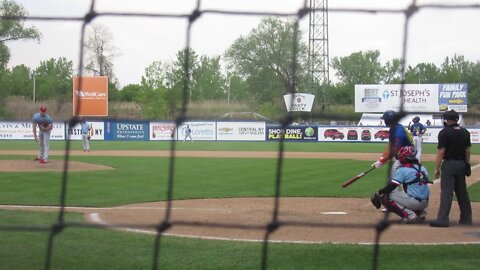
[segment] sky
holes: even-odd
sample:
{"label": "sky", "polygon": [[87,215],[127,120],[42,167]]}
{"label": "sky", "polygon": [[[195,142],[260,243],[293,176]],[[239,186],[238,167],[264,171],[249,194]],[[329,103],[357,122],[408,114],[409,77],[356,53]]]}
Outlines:
{"label": "sky", "polygon": [[[168,18],[109,17],[96,17],[93,23],[102,24],[110,30],[118,55],[114,60],[114,72],[121,86],[140,83],[146,67],[154,61],[169,62],[173,61],[177,52],[186,45],[187,19]],[[336,0],[327,2],[330,9],[328,17],[329,51],[330,62],[333,57],[343,57],[359,51],[379,50],[382,63],[402,56],[403,26],[405,17],[401,14],[384,14],[337,12],[331,11],[337,8],[361,8],[396,9],[408,7],[413,0]],[[477,28],[480,23],[480,9],[422,9],[413,16],[410,22],[406,63],[413,66],[419,63],[433,63],[439,66],[447,56],[462,55],[469,61],[476,62],[480,60],[480,36]],[[40,43],[33,41],[15,41],[7,43],[12,52],[9,67],[23,64],[33,69],[39,66],[40,62],[53,58],[65,57],[74,62],[74,68],[78,68],[81,22],[37,21],[26,21],[27,26],[35,25],[43,35]],[[261,16],[231,16],[212,14],[203,14],[192,27],[191,46],[199,55],[215,56],[222,55],[239,37],[248,35],[260,22]],[[96,12],[133,12],[175,14],[189,14],[196,6],[197,0],[95,0],[95,8]],[[305,0],[201,0],[200,9],[239,11],[295,12],[304,5]],[[70,16],[81,17],[89,11],[90,0],[16,0],[32,16]],[[480,4],[480,0],[416,0],[417,4],[437,3],[448,4]],[[303,41],[308,44],[309,19],[306,15],[300,23],[300,29],[304,32]],[[331,69],[330,78],[335,81],[335,75]]]}

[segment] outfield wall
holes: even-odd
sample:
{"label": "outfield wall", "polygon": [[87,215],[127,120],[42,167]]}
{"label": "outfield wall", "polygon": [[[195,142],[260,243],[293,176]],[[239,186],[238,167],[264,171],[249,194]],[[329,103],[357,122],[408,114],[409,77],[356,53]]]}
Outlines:
{"label": "outfield wall", "polygon": [[[174,121],[155,121],[151,122],[143,121],[126,121],[108,120],[106,121],[88,121],[91,126],[90,135],[92,140],[119,141],[160,141],[181,140],[185,139],[185,132],[187,124],[192,131],[191,135],[194,141],[278,141],[283,137],[285,141],[320,142],[381,142],[388,141],[388,128],[381,126],[338,126],[294,125],[283,128],[279,125],[269,125],[265,122],[257,121],[191,121],[182,123],[177,129]],[[32,122],[8,121],[0,121],[0,140],[33,140]],[[66,140],[68,136],[72,140],[81,140],[80,123],[70,128],[67,122],[55,122],[51,140]],[[423,138],[425,143],[437,143],[438,134],[442,127],[429,127]],[[480,143],[480,127],[467,127],[471,134],[472,143]]]}

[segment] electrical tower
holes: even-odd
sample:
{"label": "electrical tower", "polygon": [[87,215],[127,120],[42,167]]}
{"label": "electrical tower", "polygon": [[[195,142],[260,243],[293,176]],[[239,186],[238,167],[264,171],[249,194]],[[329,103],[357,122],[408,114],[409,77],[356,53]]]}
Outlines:
{"label": "electrical tower", "polygon": [[325,87],[329,82],[329,59],[328,36],[328,0],[310,0],[310,7],[311,11],[309,15],[309,71],[309,89],[312,94],[317,94],[317,101],[319,92],[318,87],[322,87],[323,101],[323,107],[326,103],[326,91]]}

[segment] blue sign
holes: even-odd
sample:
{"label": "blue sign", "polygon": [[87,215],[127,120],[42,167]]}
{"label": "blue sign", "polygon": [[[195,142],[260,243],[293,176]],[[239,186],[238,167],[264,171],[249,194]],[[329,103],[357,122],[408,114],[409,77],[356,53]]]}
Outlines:
{"label": "blue sign", "polygon": [[145,141],[149,140],[149,122],[122,121],[105,121],[105,140],[118,140],[141,141]]}
{"label": "blue sign", "polygon": [[456,84],[450,83],[452,84],[439,84],[438,94],[439,94],[438,98],[439,102],[440,111],[451,110],[449,109],[454,109],[459,112],[467,112],[467,103],[468,105],[467,99],[468,85],[465,83],[460,83]]}
{"label": "blue sign", "polygon": [[268,141],[279,140],[283,137],[285,141],[318,141],[318,130],[316,126],[290,126],[283,130],[280,126],[268,126],[267,129],[266,137]]}

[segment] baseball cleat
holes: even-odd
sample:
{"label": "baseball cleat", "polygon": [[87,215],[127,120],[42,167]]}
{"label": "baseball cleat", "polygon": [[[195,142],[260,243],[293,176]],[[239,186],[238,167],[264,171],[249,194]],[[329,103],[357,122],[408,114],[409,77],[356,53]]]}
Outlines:
{"label": "baseball cleat", "polygon": [[439,222],[441,221],[435,220],[433,221],[431,221],[430,224],[431,227],[449,227],[449,223]]}
{"label": "baseball cleat", "polygon": [[427,214],[425,210],[420,210],[422,211],[418,211],[417,214],[418,218],[420,222],[424,222],[426,218],[426,214]]}
{"label": "baseball cleat", "polygon": [[48,163],[48,160],[44,159],[40,159],[39,162],[40,164],[44,164]]}
{"label": "baseball cleat", "polygon": [[401,222],[403,224],[418,224],[423,222],[423,220],[414,213],[411,213],[407,218],[403,218]]}
{"label": "baseball cleat", "polygon": [[472,225],[472,220],[464,220],[460,219],[459,222],[460,225]]}

